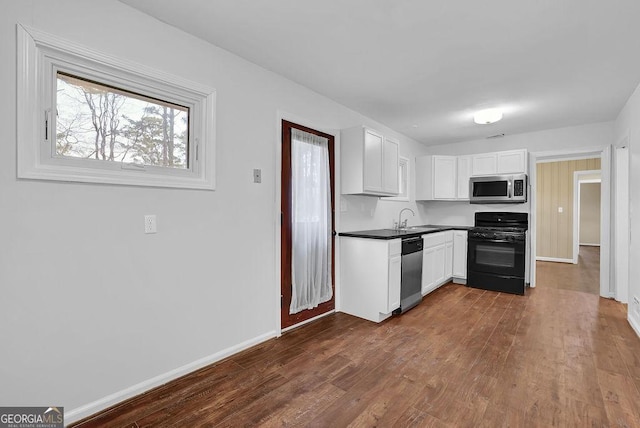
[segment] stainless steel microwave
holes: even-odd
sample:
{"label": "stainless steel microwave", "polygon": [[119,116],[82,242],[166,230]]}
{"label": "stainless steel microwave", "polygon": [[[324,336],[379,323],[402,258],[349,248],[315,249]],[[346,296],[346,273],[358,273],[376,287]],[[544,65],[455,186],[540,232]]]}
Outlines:
{"label": "stainless steel microwave", "polygon": [[527,188],[528,186],[526,174],[511,174],[512,175],[476,176],[470,178],[470,202],[479,204],[484,203],[525,203],[527,200]]}

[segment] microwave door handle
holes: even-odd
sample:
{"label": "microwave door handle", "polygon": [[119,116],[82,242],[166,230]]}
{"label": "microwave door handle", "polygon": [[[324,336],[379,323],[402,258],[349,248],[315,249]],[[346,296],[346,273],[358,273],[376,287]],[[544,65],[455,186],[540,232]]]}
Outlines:
{"label": "microwave door handle", "polygon": [[512,180],[508,180],[508,196],[507,194],[508,199],[511,199],[512,197]]}

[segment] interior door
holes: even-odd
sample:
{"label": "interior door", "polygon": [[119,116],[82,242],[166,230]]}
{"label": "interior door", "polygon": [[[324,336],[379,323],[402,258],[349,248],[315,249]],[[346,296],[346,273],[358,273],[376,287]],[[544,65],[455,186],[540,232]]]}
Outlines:
{"label": "interior door", "polygon": [[[282,146],[281,231],[281,328],[284,329],[335,309],[335,196],[334,192],[335,186],[335,169],[334,136],[283,120],[282,125]],[[330,220],[331,224],[330,231],[331,255],[330,253],[332,295],[331,299],[315,307],[291,314],[290,309],[292,298],[292,269],[293,229],[292,225],[293,217],[292,192],[292,130],[298,130],[318,136],[326,138],[328,142],[330,189]]]}

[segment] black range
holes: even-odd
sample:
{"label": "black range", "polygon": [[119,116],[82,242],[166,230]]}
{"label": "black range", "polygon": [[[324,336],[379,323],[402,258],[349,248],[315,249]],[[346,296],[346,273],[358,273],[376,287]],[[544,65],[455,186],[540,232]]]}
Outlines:
{"label": "black range", "polygon": [[475,217],[475,226],[468,231],[467,285],[476,288],[523,295],[525,291],[526,273],[528,214],[517,212],[476,212]]}

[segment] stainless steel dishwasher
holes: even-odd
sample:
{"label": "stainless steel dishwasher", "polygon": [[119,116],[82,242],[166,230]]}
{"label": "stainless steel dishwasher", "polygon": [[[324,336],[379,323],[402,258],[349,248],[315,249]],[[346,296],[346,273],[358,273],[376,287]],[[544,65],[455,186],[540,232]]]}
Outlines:
{"label": "stainless steel dishwasher", "polygon": [[421,289],[423,257],[423,241],[422,237],[413,237],[411,238],[406,238],[402,240],[401,261],[401,301],[400,308],[393,312],[396,314],[403,313],[416,306],[422,299]]}

